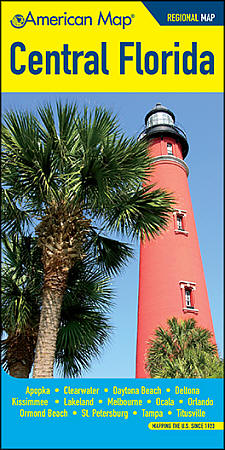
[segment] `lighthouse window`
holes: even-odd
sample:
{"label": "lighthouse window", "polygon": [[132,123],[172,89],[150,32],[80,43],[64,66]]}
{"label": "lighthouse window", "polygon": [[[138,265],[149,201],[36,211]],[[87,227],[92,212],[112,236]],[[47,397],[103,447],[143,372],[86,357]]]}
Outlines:
{"label": "lighthouse window", "polygon": [[174,223],[174,230],[176,234],[180,234],[188,236],[187,225],[187,221],[186,217],[187,215],[187,211],[178,209],[176,211],[175,209],[173,213]]}
{"label": "lighthouse window", "polygon": [[188,312],[196,314],[200,311],[196,308],[196,293],[195,295],[196,287],[196,283],[192,281],[186,281],[181,280],[179,283],[181,289],[181,293],[183,309],[184,313]]}
{"label": "lighthouse window", "polygon": [[182,230],[184,230],[183,227],[183,217],[179,215],[177,215],[177,226],[178,230],[184,231]]}
{"label": "lighthouse window", "polygon": [[191,293],[190,289],[185,289],[185,299],[186,307],[189,308],[193,308],[191,302]]}
{"label": "lighthouse window", "polygon": [[168,155],[172,155],[173,153],[172,148],[172,144],[171,143],[167,143],[167,151]]}

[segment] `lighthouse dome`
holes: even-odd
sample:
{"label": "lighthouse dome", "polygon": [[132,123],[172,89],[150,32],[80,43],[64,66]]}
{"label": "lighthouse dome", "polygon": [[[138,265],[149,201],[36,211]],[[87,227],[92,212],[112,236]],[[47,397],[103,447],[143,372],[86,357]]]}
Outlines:
{"label": "lighthouse dome", "polygon": [[173,113],[167,108],[160,103],[157,103],[155,107],[146,115],[145,119],[145,123],[147,127],[150,127],[156,125],[174,125],[175,121],[175,117]]}
{"label": "lighthouse dome", "polygon": [[182,150],[183,159],[185,158],[189,150],[189,146],[187,141],[187,137],[185,133],[181,128],[176,125],[175,121],[175,117],[174,113],[160,103],[157,103],[154,108],[149,111],[145,118],[145,130],[140,134],[138,138],[139,140],[144,139],[150,140],[150,139],[158,137],[171,137],[180,142]]}

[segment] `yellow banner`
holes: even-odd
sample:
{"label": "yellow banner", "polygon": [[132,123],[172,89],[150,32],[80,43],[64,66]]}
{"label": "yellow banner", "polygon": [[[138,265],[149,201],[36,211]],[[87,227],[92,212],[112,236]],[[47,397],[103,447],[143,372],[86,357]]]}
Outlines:
{"label": "yellow banner", "polygon": [[179,430],[186,431],[184,430],[191,431],[199,430],[208,431],[213,431],[224,430],[224,423],[222,422],[156,422],[150,422],[148,426],[149,430],[160,430],[160,431],[164,430],[171,431],[171,430],[175,431]]}
{"label": "yellow banner", "polygon": [[124,1],[119,2],[83,1],[58,2],[24,1],[2,1],[2,58],[3,62],[2,87],[4,92],[157,92],[223,92],[223,26],[160,26],[142,2]]}

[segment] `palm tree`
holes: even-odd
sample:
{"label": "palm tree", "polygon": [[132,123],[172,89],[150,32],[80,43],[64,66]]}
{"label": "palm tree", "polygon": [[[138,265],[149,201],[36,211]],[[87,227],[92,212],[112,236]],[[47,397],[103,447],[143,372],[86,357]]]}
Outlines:
{"label": "palm tree", "polygon": [[172,200],[170,195],[159,189],[153,190],[153,186],[141,187],[150,173],[151,163],[145,143],[126,138],[119,129],[116,118],[105,109],[97,108],[89,113],[86,108],[79,114],[75,105],[57,103],[56,120],[52,107],[48,105],[38,109],[37,116],[27,112],[9,112],[5,114],[2,132],[4,188],[3,201],[3,218],[5,229],[8,233],[27,231],[31,226],[35,226],[39,244],[42,250],[42,259],[44,270],[44,280],[40,321],[33,373],[35,377],[52,377],[57,338],[63,297],[66,288],[69,271],[76,261],[80,261],[85,257],[84,246],[94,225],[99,224],[101,232],[116,231],[133,237],[153,237],[166,227],[172,207]]}
{"label": "palm tree", "polygon": [[102,349],[109,340],[112,328],[109,323],[109,315],[112,305],[111,301],[112,297],[112,292],[109,286],[109,281],[94,263],[88,263],[85,261],[76,263],[69,273],[67,289],[64,294],[62,305],[60,323],[57,338],[55,358],[55,364],[63,373],[64,377],[73,377],[80,376],[82,372],[90,367],[90,363],[93,357],[98,357]]}
{"label": "palm tree", "polygon": [[155,332],[155,338],[149,341],[149,347],[146,356],[146,372],[153,378],[209,378],[215,371],[215,367],[220,363],[217,354],[217,347],[211,342],[212,334],[208,329],[199,327],[194,319],[182,320],[178,321],[175,317],[167,321],[168,325],[168,329],[163,329],[162,327],[158,327]]}
{"label": "palm tree", "polygon": [[[2,341],[2,364],[5,370],[12,376],[22,378],[28,378],[33,364],[39,324],[41,303],[41,291],[43,283],[43,269],[41,261],[41,252],[35,239],[30,236],[21,238],[15,237],[12,241],[4,237],[4,262],[2,274],[2,330],[6,336]],[[55,358],[55,364],[63,372],[64,376],[76,376],[81,375],[82,371],[88,368],[93,357],[99,355],[101,349],[108,340],[111,329],[108,318],[108,313],[110,309],[112,293],[104,271],[100,270],[90,254],[86,262],[77,262],[70,271],[66,290],[63,298],[59,328],[57,339]]]}
{"label": "palm tree", "polygon": [[224,378],[224,361],[221,357],[213,356],[215,357],[209,356],[207,356],[206,355],[204,364],[206,376],[204,377],[209,378]]}
{"label": "palm tree", "polygon": [[19,378],[26,378],[28,377],[33,364],[38,331],[38,326],[40,317],[41,295],[41,287],[43,283],[43,270],[41,262],[41,250],[37,246],[35,241],[31,236],[21,237],[16,236],[11,240],[4,236],[3,241],[4,246],[3,251],[4,261],[2,267],[2,272],[1,321],[2,331],[4,338],[2,341],[2,366],[13,376]]}

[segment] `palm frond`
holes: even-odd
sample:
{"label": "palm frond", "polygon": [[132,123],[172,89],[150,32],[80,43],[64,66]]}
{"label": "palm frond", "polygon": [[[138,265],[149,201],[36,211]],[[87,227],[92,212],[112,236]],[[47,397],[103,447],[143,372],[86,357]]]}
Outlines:
{"label": "palm frond", "polygon": [[41,303],[41,292],[43,277],[43,269],[41,261],[41,253],[38,247],[35,239],[29,236],[18,237],[16,234],[12,240],[5,236],[3,238],[3,254],[4,260],[2,268],[2,329],[10,335],[13,333],[23,333],[27,326],[33,327],[38,323]]}
{"label": "palm frond", "polygon": [[[112,292],[108,277],[100,271],[95,260],[92,258],[88,260],[77,262],[70,271],[67,286],[63,300],[55,361],[56,365],[62,370],[65,376],[78,376],[90,366],[92,358],[98,356],[109,339],[112,329],[110,325],[108,314],[112,307]],[[2,345],[4,368],[9,371],[14,371],[17,362],[26,361],[30,368],[30,358],[34,358],[34,351],[36,343],[41,306],[41,297],[43,282],[43,269],[40,249],[37,245],[37,239],[31,236],[16,236],[12,239],[4,235],[3,246],[4,261],[2,275],[2,329],[8,337],[3,337]],[[25,355],[29,347],[32,351],[30,355]],[[19,347],[26,340],[26,346]]]}
{"label": "palm frond", "polygon": [[32,221],[31,217],[33,210],[29,206],[24,208],[22,201],[16,201],[14,192],[11,192],[10,189],[6,189],[2,188],[2,213],[1,218],[2,228],[2,232],[14,235],[18,233],[22,234],[30,228]]}
{"label": "palm frond", "polygon": [[153,186],[149,186],[133,191],[123,191],[119,194],[115,196],[109,208],[106,212],[102,212],[105,224],[110,231],[117,231],[132,237],[133,238],[141,238],[143,241],[145,238],[156,237],[167,226],[171,216],[171,213],[174,203],[172,195],[160,189],[152,190]]}
{"label": "palm frond", "polygon": [[41,139],[40,131],[37,120],[35,116],[26,112],[8,112],[3,117],[5,124],[2,130],[3,163],[6,168],[3,174],[3,181],[6,187],[13,191],[18,201],[24,199],[24,203],[29,202],[34,207],[41,207],[42,203],[48,202],[53,198],[57,197],[58,185],[59,184],[58,175],[55,165],[52,146],[47,142],[45,146]]}
{"label": "palm frond", "polygon": [[158,327],[155,332],[155,337],[149,341],[149,347],[146,356],[146,370],[151,377],[162,378],[207,378],[214,373],[218,376],[221,373],[219,359],[217,355],[217,347],[211,342],[212,333],[208,330],[198,326],[194,319],[182,320],[178,320],[174,317],[167,320],[168,328]]}
{"label": "palm frond", "polygon": [[70,309],[71,316],[70,320],[62,323],[59,330],[57,338],[56,361],[57,366],[63,370],[64,376],[76,376],[81,375],[82,371],[88,369],[93,358],[98,356],[109,338],[111,332],[111,328],[108,322],[108,318],[101,312],[85,305],[78,304],[73,306],[72,311]]}
{"label": "palm frond", "polygon": [[132,247],[127,244],[118,241],[108,237],[103,236],[95,231],[93,226],[88,237],[88,241],[86,246],[87,250],[91,251],[94,259],[101,270],[109,275],[116,275],[121,272],[122,268],[126,266],[130,258],[134,257],[134,253]]}
{"label": "palm frond", "polygon": [[109,323],[109,318],[107,314],[112,307],[112,292],[109,286],[108,279],[99,271],[88,266],[84,262],[79,264],[77,263],[70,272],[66,291],[64,297],[62,306],[60,326],[57,338],[56,361],[57,367],[63,371],[64,376],[80,376],[83,370],[87,370],[90,365],[92,358],[98,356],[109,339],[112,329]]}
{"label": "palm frond", "polygon": [[86,157],[91,155],[92,151],[95,151],[98,146],[106,139],[111,136],[119,133],[118,122],[117,118],[104,108],[98,107],[93,110],[88,110],[88,108],[84,106],[83,113],[76,116],[75,121],[76,130],[79,137],[80,146],[83,148],[84,154]]}

